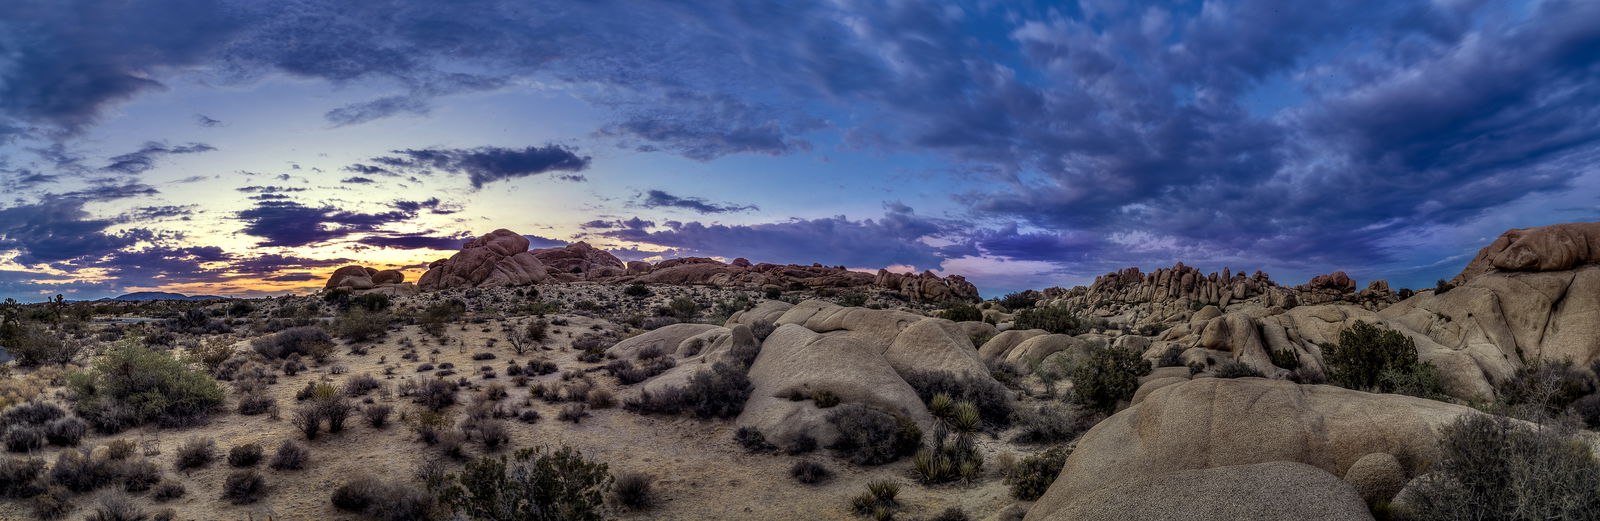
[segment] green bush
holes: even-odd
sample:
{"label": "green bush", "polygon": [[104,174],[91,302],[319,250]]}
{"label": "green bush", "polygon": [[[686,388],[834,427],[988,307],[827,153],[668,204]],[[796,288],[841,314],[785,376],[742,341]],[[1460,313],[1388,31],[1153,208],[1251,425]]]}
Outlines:
{"label": "green bush", "polygon": [[1374,392],[1397,393],[1425,397],[1436,397],[1443,394],[1442,383],[1437,370],[1431,363],[1419,362],[1414,341],[1401,332],[1360,321],[1341,331],[1338,344],[1323,346],[1329,381],[1343,387]]}
{"label": "green bush", "polygon": [[1441,458],[1403,494],[1402,498],[1408,518],[1422,521],[1468,519],[1600,519],[1600,466],[1584,442],[1566,430],[1551,426],[1531,426],[1505,417],[1483,414],[1468,414],[1442,430]]}
{"label": "green bush", "polygon": [[388,313],[370,310],[364,307],[352,306],[349,310],[341,314],[331,326],[334,333],[347,340],[355,342],[364,342],[369,340],[383,337],[389,326],[391,319]]}
{"label": "green bush", "polygon": [[1062,447],[1055,447],[1023,458],[1007,478],[1007,482],[1012,486],[1012,495],[1017,499],[1027,501],[1035,500],[1042,496],[1060,473],[1066,460],[1070,454],[1070,450]]}
{"label": "green bush", "polygon": [[1012,423],[1021,429],[1013,440],[1020,443],[1041,444],[1058,443],[1072,441],[1095,424],[1095,415],[1075,406],[1050,403],[1045,403],[1033,409],[1017,409]]}
{"label": "green bush", "polygon": [[964,321],[983,321],[982,312],[976,307],[967,303],[957,303],[946,308],[940,312],[940,317],[950,320],[959,322]]}
{"label": "green bush", "polygon": [[297,354],[311,357],[320,361],[326,358],[335,349],[332,339],[327,332],[320,328],[311,326],[302,326],[287,329],[252,341],[251,346],[258,353],[270,359],[283,359]]}
{"label": "green bush", "polygon": [[63,339],[64,335],[51,333],[35,324],[20,323],[0,329],[0,346],[13,357],[18,365],[28,367],[50,364],[62,364],[72,361],[81,350],[81,346],[77,341]]}
{"label": "green bush", "polygon": [[603,519],[604,499],[611,480],[606,464],[587,460],[579,451],[566,447],[552,452],[540,447],[520,450],[511,459],[486,457],[468,462],[460,473],[447,476],[445,480],[447,484],[440,493],[441,503],[457,515],[469,519],[489,521],[585,521]]}
{"label": "green bush", "polygon": [[977,407],[984,423],[999,428],[1009,425],[1012,417],[1013,401],[1010,392],[1002,385],[992,380],[962,376],[955,373],[940,371],[911,370],[904,375],[905,381],[914,389],[925,404],[931,404],[935,396],[942,394],[946,395],[954,400],[970,402]]}
{"label": "green bush", "polygon": [[1027,290],[1019,292],[1011,293],[1004,296],[998,300],[998,304],[1011,312],[1015,312],[1034,307],[1038,301],[1042,299],[1042,294],[1035,290]]}
{"label": "green bush", "polygon": [[1568,359],[1557,361],[1534,359],[1520,368],[1508,379],[1499,385],[1498,394],[1503,404],[1517,408],[1532,408],[1528,415],[1544,414],[1554,416],[1584,396],[1594,392],[1595,384],[1592,377]]}
{"label": "green bush", "polygon": [[466,305],[458,300],[451,300],[433,304],[424,309],[418,319],[419,324],[424,331],[436,337],[443,334],[446,326],[459,320],[466,310]]}
{"label": "green bush", "polygon": [[1056,306],[1027,308],[1017,313],[1014,322],[1014,329],[1043,329],[1051,333],[1061,334],[1076,335],[1087,333],[1094,328],[1104,328],[1110,325],[1103,319],[1090,319],[1079,316],[1066,306]]}
{"label": "green bush", "polygon": [[1140,354],[1131,350],[1101,345],[1091,347],[1087,356],[1073,364],[1070,373],[1073,384],[1071,399],[1073,403],[1109,414],[1115,411],[1118,402],[1131,399],[1137,390],[1139,378],[1152,372],[1149,362],[1143,359]]}
{"label": "green bush", "polygon": [[77,413],[103,431],[112,432],[155,421],[168,426],[188,424],[205,416],[222,403],[225,394],[222,386],[205,373],[165,353],[128,343],[107,351],[95,360],[89,369],[67,374],[67,386],[74,396]]}

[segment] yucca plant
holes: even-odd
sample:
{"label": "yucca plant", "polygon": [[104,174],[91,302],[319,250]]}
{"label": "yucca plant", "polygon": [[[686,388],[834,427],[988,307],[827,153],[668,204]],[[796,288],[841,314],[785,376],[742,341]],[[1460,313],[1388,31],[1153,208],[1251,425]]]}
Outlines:
{"label": "yucca plant", "polygon": [[933,416],[943,419],[948,417],[954,405],[954,401],[951,396],[945,393],[940,393],[933,396],[929,403],[929,409]]}
{"label": "yucca plant", "polygon": [[981,424],[981,417],[976,407],[970,402],[962,401],[955,404],[951,410],[950,419],[951,426],[958,432],[969,433],[978,430]]}

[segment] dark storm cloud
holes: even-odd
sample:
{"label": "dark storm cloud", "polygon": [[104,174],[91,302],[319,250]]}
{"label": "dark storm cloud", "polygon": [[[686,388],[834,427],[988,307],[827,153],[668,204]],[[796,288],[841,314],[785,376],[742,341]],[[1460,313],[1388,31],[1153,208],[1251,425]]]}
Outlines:
{"label": "dark storm cloud", "polygon": [[438,170],[467,176],[475,189],[489,182],[545,174],[550,174],[572,180],[582,180],[577,176],[554,174],[560,172],[576,173],[588,169],[590,157],[578,155],[573,149],[559,145],[547,145],[542,147],[532,146],[520,149],[493,147],[481,147],[470,149],[408,149],[392,151],[397,156],[385,156],[372,160],[394,169],[420,173]]}
{"label": "dark storm cloud", "polygon": [[798,263],[820,262],[826,264],[865,268],[876,268],[899,264],[911,264],[923,269],[937,267],[943,258],[938,248],[923,241],[946,233],[946,223],[917,216],[903,207],[891,207],[881,219],[850,220],[843,216],[817,219],[793,219],[782,222],[752,225],[726,225],[668,221],[664,230],[652,231],[642,228],[631,228],[608,231],[598,234],[610,238],[667,247],[685,255],[745,257],[757,262]]}
{"label": "dark storm cloud", "polygon": [[425,200],[419,201],[398,200],[389,204],[399,210],[407,212],[414,213],[425,210],[432,214],[441,215],[447,215],[460,212],[461,206],[442,202],[439,198],[430,198]]}
{"label": "dark storm cloud", "polygon": [[309,273],[292,273],[288,274],[264,278],[261,280],[280,282],[296,282],[320,280],[325,276]]}
{"label": "dark storm cloud", "polygon": [[343,167],[343,170],[354,173],[364,175],[372,175],[395,176],[399,175],[391,171],[380,167],[362,164],[354,164]]}
{"label": "dark storm cloud", "polygon": [[0,251],[11,250],[18,253],[16,262],[26,265],[49,264],[108,254],[152,237],[148,230],[136,229],[118,233],[107,233],[107,229],[117,223],[107,219],[96,219],[83,209],[85,199],[56,196],[50,196],[39,203],[0,208]]}
{"label": "dark storm cloud", "polygon": [[756,205],[740,205],[727,203],[721,204],[711,203],[702,198],[694,197],[679,197],[660,190],[648,190],[638,205],[647,208],[654,208],[667,207],[688,209],[701,214],[712,214],[760,210]]}
{"label": "dark storm cloud", "polygon": [[100,201],[121,199],[133,197],[152,195],[159,193],[153,186],[137,183],[121,183],[112,182],[108,183],[101,183],[81,190],[63,194],[64,197],[91,201]]}
{"label": "dark storm cloud", "polygon": [[155,142],[149,142],[137,151],[112,157],[109,163],[100,170],[128,174],[139,174],[154,168],[156,160],[162,157],[170,155],[190,154],[214,151],[215,147],[202,143],[191,143],[186,145],[172,146]]}
{"label": "dark storm cloud", "polygon": [[471,236],[442,237],[432,235],[432,232],[370,236],[356,241],[362,244],[384,248],[401,249],[426,249],[451,251],[460,249]]}
{"label": "dark storm cloud", "polygon": [[369,184],[377,182],[372,179],[364,177],[355,176],[345,178],[341,181],[342,183],[353,184]]}
{"label": "dark storm cloud", "polygon": [[245,222],[241,232],[266,239],[258,245],[295,247],[321,243],[345,237],[358,232],[375,232],[383,225],[404,221],[413,217],[415,213],[398,211],[369,214],[339,210],[329,206],[311,207],[292,201],[258,201],[255,207],[238,212],[238,218]]}

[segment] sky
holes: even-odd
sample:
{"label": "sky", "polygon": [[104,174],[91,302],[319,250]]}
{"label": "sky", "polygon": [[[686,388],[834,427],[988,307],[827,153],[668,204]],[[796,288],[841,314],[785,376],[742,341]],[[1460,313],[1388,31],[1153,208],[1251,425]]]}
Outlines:
{"label": "sky", "polygon": [[463,0],[118,1],[6,0],[0,24],[0,297],[91,299],[139,291],[258,296],[315,290],[338,265],[405,269],[410,280],[471,237],[503,227],[528,236],[536,248],[584,240],[631,261],[696,256],[965,275],[989,297],[1023,289],[1078,285],[1123,267],[1260,270],[1291,286],[1335,270],[1401,287],[1422,287],[1452,275],[1504,229],[1600,219],[1600,1],[1430,1],[921,2],[913,1],[722,2]]}

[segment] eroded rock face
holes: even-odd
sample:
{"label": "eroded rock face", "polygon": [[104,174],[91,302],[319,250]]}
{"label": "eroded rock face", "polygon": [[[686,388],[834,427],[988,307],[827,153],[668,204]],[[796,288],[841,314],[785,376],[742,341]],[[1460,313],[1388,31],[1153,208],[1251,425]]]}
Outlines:
{"label": "eroded rock face", "polygon": [[[1078,519],[1073,512],[1097,512],[1090,498],[1116,498],[1124,486],[1136,489],[1164,480],[1207,475],[1189,471],[1290,461],[1311,466],[1330,476],[1343,476],[1369,453],[1408,454],[1406,477],[1411,478],[1422,470],[1422,462],[1439,459],[1438,431],[1464,414],[1479,414],[1471,408],[1402,395],[1372,394],[1335,387],[1256,378],[1224,379],[1204,378],[1183,382],[1169,382],[1142,397],[1141,401],[1095,426],[1081,438],[1057,480],[1027,514],[1027,521]],[[1344,498],[1334,503],[1358,506],[1365,513],[1365,504],[1354,489],[1337,487]],[[1236,499],[1224,494],[1213,501],[1225,503]],[[1316,478],[1305,483],[1327,482],[1327,478]]]}
{"label": "eroded rock face", "polygon": [[409,284],[404,284],[404,274],[397,270],[380,270],[373,268],[356,265],[340,267],[332,274],[326,283],[324,289],[345,289],[360,292],[378,292],[393,295],[403,295],[415,293],[416,288]]}
{"label": "eroded rock face", "polygon": [[582,241],[563,247],[549,248],[530,251],[531,255],[539,260],[547,269],[551,277],[561,280],[593,280],[624,275],[628,272],[628,268],[621,260],[609,253],[594,247]]}
{"label": "eroded rock face", "polygon": [[1460,285],[1478,276],[1494,271],[1514,272],[1567,270],[1590,264],[1600,263],[1600,222],[1566,223],[1541,227],[1514,229],[1505,232],[1492,243],[1481,250],[1459,275],[1452,279],[1453,284]]}
{"label": "eroded rock face", "polygon": [[430,264],[429,269],[418,281],[418,286],[424,290],[431,290],[468,287],[483,287],[541,283],[550,279],[543,263],[528,251],[529,242],[527,238],[510,230],[500,229],[467,242],[463,249],[448,259],[441,259]]}
{"label": "eroded rock face", "polygon": [[1260,521],[1309,520],[1368,521],[1374,519],[1355,489],[1337,477],[1313,466],[1292,462],[1278,461],[1180,471],[1152,476],[1140,476],[1100,488],[1046,515],[1029,514],[1025,519],[1031,521],[1120,521],[1133,519],[1147,521],[1182,521],[1203,519]]}
{"label": "eroded rock face", "polygon": [[1227,309],[1236,304],[1266,308],[1290,309],[1297,306],[1334,303],[1355,305],[1375,311],[1399,300],[1384,281],[1375,281],[1362,291],[1356,291],[1357,282],[1341,272],[1315,277],[1310,283],[1292,288],[1279,285],[1261,270],[1248,275],[1225,268],[1219,273],[1205,274],[1180,262],[1170,268],[1159,269],[1147,275],[1137,268],[1129,268],[1097,277],[1093,285],[1068,289],[1051,288],[1044,291],[1045,304],[1064,305],[1087,310],[1087,314],[1127,325],[1161,324],[1185,321],[1198,308],[1209,305]]}

